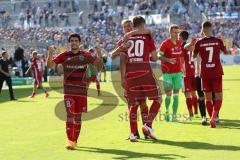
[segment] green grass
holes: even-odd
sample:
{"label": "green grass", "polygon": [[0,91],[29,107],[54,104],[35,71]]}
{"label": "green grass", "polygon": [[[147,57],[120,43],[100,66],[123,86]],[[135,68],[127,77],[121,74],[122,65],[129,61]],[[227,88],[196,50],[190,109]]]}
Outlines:
{"label": "green grass", "polygon": [[[105,96],[101,98],[97,98],[95,89],[90,91],[91,97],[88,102],[89,106],[89,110],[92,110],[88,116],[96,116],[106,112],[107,114],[91,120],[84,122],[82,128],[77,150],[73,151],[68,151],[64,148],[66,140],[65,129],[65,123],[56,116],[55,111],[60,117],[64,117],[64,109],[62,105],[58,105],[62,100],[62,94],[51,90],[49,99],[45,99],[43,93],[39,94],[33,99],[26,97],[31,94],[31,86],[27,86],[19,87],[15,89],[16,96],[19,100],[15,102],[8,102],[8,90],[4,90],[0,99],[0,160],[17,160],[21,159],[28,160],[62,160],[85,159],[177,159],[196,159],[200,160],[215,159],[219,160],[222,159],[238,160],[240,157],[240,100],[240,73],[240,66],[223,67],[225,71],[224,82],[224,100],[220,115],[221,121],[221,128],[212,129],[207,126],[200,126],[200,118],[187,123],[178,123],[166,122],[158,119],[154,124],[155,133],[159,139],[156,143],[149,140],[141,140],[136,143],[131,143],[125,139],[129,134],[129,124],[125,117],[127,109],[125,102],[117,95],[113,87],[112,83],[100,83]],[[187,114],[184,97],[181,93],[180,98],[179,114]],[[164,104],[160,110],[164,113]],[[139,131],[142,123],[139,119]],[[91,84],[91,88],[95,88],[95,84]],[[105,103],[98,107],[100,103]],[[113,78],[117,79],[114,74]],[[180,118],[181,122],[184,119]]]}

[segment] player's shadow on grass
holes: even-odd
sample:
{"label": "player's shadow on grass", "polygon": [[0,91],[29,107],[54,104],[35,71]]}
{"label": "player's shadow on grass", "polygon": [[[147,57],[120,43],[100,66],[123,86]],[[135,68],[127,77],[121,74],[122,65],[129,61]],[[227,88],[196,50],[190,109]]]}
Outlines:
{"label": "player's shadow on grass", "polygon": [[236,120],[224,119],[220,119],[220,122],[221,128],[236,129],[240,129],[240,120]]}
{"label": "player's shadow on grass", "polygon": [[112,159],[117,159],[122,160],[134,158],[143,158],[147,159],[147,158],[164,159],[170,159],[168,160],[174,159],[185,158],[187,157],[175,154],[158,154],[144,153],[129,151],[127,150],[111,149],[98,148],[92,147],[80,147],[75,150],[79,151],[90,152],[94,153],[105,154],[109,154],[116,155],[116,157],[112,157]]}
{"label": "player's shadow on grass", "polygon": [[189,149],[193,149],[210,150],[221,150],[236,151],[240,151],[240,146],[223,145],[218,145],[202,142],[181,142],[165,140],[152,141],[149,140],[145,141],[140,141],[143,143],[149,143],[167,145],[181,147]]}
{"label": "player's shadow on grass", "polygon": [[[240,120],[223,119],[220,119],[220,128],[235,129],[240,129]],[[200,120],[199,122],[193,121],[189,121],[191,122],[178,122],[184,124],[197,125],[201,125],[201,124]],[[208,126],[210,125],[206,126],[204,127],[210,127]]]}

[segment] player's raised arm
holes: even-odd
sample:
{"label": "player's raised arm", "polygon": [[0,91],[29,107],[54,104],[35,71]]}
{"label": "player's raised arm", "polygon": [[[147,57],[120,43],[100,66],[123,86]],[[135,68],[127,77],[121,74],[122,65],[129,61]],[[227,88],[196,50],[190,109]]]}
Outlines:
{"label": "player's raised arm", "polygon": [[119,46],[115,48],[111,53],[111,58],[114,59],[119,56],[122,51],[123,51],[123,47],[121,46]]}
{"label": "player's raised arm", "polygon": [[187,43],[184,45],[184,49],[191,51],[195,50],[194,49],[194,47],[196,43],[197,39],[193,37],[191,41],[192,42]]}
{"label": "player's raised arm", "polygon": [[198,41],[195,45],[193,52],[193,57],[194,59],[198,56],[199,52],[199,46]]}
{"label": "player's raised arm", "polygon": [[226,55],[228,54],[232,54],[231,53],[227,51],[226,47],[223,42],[222,38],[219,38],[220,46],[221,51]]}
{"label": "player's raised arm", "polygon": [[149,29],[143,28],[145,29],[137,29],[129,32],[124,35],[123,41],[126,42],[129,38],[130,37],[133,35],[140,34],[148,34],[152,36],[153,34],[153,32]]}
{"label": "player's raised arm", "polygon": [[53,55],[56,49],[55,46],[49,46],[49,50],[47,58],[46,66],[49,68],[52,68],[55,64],[55,62],[53,60]]}

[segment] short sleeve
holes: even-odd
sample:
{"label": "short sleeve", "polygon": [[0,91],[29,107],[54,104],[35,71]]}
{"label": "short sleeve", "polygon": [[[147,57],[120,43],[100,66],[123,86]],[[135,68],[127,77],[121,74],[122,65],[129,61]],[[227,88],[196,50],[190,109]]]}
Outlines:
{"label": "short sleeve", "polygon": [[64,56],[65,58],[65,53],[65,52],[58,55],[54,58],[53,57],[53,62],[56,64],[60,64],[64,62],[65,60]]}
{"label": "short sleeve", "polygon": [[161,55],[164,55],[166,53],[167,49],[166,43],[164,42],[162,42],[160,46],[160,50],[159,48]]}
{"label": "short sleeve", "polygon": [[92,56],[90,52],[84,52],[85,56],[86,54],[87,60],[88,65],[89,64],[93,64],[97,59],[97,58]]}
{"label": "short sleeve", "polygon": [[199,41],[197,41],[195,45],[193,53],[195,54],[193,55],[198,55],[199,53]]}

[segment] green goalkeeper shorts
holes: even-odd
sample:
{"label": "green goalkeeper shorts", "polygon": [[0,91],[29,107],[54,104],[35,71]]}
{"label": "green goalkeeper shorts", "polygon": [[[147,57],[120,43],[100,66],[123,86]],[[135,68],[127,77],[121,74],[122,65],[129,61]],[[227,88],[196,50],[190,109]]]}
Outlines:
{"label": "green goalkeeper shorts", "polygon": [[97,76],[98,70],[96,67],[91,64],[89,64],[85,73],[86,74],[86,78],[92,77],[93,76]]}
{"label": "green goalkeeper shorts", "polygon": [[165,91],[174,90],[178,90],[182,88],[182,74],[180,71],[179,73],[175,73],[165,74],[164,72],[163,77],[164,87]]}

